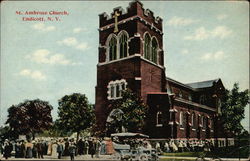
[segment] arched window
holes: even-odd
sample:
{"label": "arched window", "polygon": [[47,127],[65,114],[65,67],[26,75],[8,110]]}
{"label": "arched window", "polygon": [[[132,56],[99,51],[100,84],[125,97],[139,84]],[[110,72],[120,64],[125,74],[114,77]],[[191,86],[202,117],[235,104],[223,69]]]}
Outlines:
{"label": "arched window", "polygon": [[151,55],[151,58],[152,62],[157,63],[157,54],[158,46],[157,42],[155,38],[153,38],[152,41]]}
{"label": "arched window", "polygon": [[213,118],[210,118],[210,128],[213,129],[214,127],[214,123]]}
{"label": "arched window", "polygon": [[123,32],[119,39],[120,54],[120,58],[127,57],[128,53],[127,54],[128,50],[128,41],[127,43],[128,38],[126,34],[124,33]]}
{"label": "arched window", "polygon": [[205,95],[201,95],[200,98],[200,104],[204,104],[202,105],[206,104],[206,96]]}
{"label": "arched window", "polygon": [[162,121],[162,112],[160,111],[157,112],[156,121],[156,126],[162,126],[163,122]]}
{"label": "arched window", "polygon": [[117,58],[117,41],[115,37],[112,37],[109,42],[109,60],[111,61],[112,60],[116,60]]}
{"label": "arched window", "polygon": [[183,113],[184,112],[180,111],[179,122],[180,120],[180,124],[182,127],[183,123]]}
{"label": "arched window", "polygon": [[200,116],[200,125],[202,128],[203,124],[203,116]]}
{"label": "arched window", "polygon": [[204,116],[203,119],[204,119],[203,122],[203,128],[207,128],[208,118]]}
{"label": "arched window", "polygon": [[218,114],[221,114],[221,108],[222,102],[221,104],[221,99],[219,97],[218,101],[217,110]]}
{"label": "arched window", "polygon": [[188,96],[188,100],[191,101],[192,101],[192,97],[190,93]]}
{"label": "arched window", "polygon": [[191,118],[191,126],[194,127],[195,125],[195,113],[192,113]]}
{"label": "arched window", "polygon": [[144,42],[144,57],[149,60],[150,60],[150,37],[148,33],[146,35],[145,33]]}
{"label": "arched window", "polygon": [[179,96],[181,99],[183,95],[181,90],[180,89],[178,96],[179,94]]}

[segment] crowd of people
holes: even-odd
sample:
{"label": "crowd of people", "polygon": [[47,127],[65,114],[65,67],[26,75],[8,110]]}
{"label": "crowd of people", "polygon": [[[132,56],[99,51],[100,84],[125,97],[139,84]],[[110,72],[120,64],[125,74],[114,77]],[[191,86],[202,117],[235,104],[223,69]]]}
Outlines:
{"label": "crowd of people", "polygon": [[74,160],[75,156],[80,155],[91,155],[92,159],[94,157],[98,158],[101,155],[112,155],[115,151],[113,146],[113,142],[118,142],[122,144],[127,144],[134,148],[143,147],[148,149],[155,148],[159,154],[163,152],[179,152],[192,151],[190,152],[199,151],[211,151],[214,146],[212,142],[207,140],[176,140],[150,141],[145,139],[121,140],[116,140],[114,137],[112,141],[111,138],[81,138],[77,141],[73,138],[70,139],[66,138],[61,138],[57,139],[51,138],[45,139],[38,139],[31,141],[18,140],[14,141],[10,141],[6,139],[3,144],[0,145],[0,151],[4,158],[8,159],[13,153],[15,158],[44,158],[44,155],[49,156],[52,158],[56,158],[60,159],[67,156]]}
{"label": "crowd of people", "polygon": [[159,153],[166,152],[191,152],[208,151],[212,151],[214,148],[214,143],[208,140],[165,140],[167,141],[157,142],[155,144],[155,148]]}
{"label": "crowd of people", "polygon": [[91,155],[92,158],[97,157],[98,158],[100,154],[104,155],[108,154],[112,154],[114,151],[111,139],[107,138],[103,139],[97,138],[82,138],[77,141],[75,140],[77,139],[70,139],[66,138],[64,139],[46,139],[44,140],[38,139],[31,141],[18,140],[14,141],[10,141],[6,139],[2,145],[0,145],[0,151],[4,158],[7,159],[12,156],[12,155],[14,151],[14,157],[17,158],[44,158],[44,155],[50,156],[50,158],[56,158],[60,159],[64,156],[70,156],[71,160],[74,160],[75,156],[80,155]]}

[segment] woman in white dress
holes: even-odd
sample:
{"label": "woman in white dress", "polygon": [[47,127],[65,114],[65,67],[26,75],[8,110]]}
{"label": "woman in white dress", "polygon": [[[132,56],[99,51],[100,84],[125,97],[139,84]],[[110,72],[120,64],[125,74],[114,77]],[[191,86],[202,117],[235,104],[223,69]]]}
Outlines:
{"label": "woman in white dress", "polygon": [[57,158],[57,144],[58,143],[54,142],[52,144],[52,153],[51,154],[52,158]]}

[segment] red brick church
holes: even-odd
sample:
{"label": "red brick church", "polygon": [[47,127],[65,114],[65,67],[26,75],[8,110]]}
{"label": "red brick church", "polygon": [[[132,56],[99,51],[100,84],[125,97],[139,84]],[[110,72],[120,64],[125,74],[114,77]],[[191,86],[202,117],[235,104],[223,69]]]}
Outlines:
{"label": "red brick church", "polygon": [[132,1],[126,11],[119,7],[114,9],[110,16],[105,13],[99,15],[99,60],[97,66],[97,74],[96,97],[95,109],[98,127],[104,130],[106,121],[110,111],[108,107],[111,100],[117,99],[121,98],[121,91],[128,88],[139,95],[148,106],[151,114],[147,119],[147,131],[144,132],[152,138],[196,138],[200,139],[211,138],[217,138],[223,135],[222,131],[216,130],[220,128],[217,117],[220,112],[221,100],[225,90],[223,85],[221,79],[217,79],[206,81],[187,84],[184,84],[166,76],[166,69],[164,65],[163,36],[162,25],[163,21],[160,17],[156,17],[152,11],[148,9],[144,9],[142,3],[138,1]]}

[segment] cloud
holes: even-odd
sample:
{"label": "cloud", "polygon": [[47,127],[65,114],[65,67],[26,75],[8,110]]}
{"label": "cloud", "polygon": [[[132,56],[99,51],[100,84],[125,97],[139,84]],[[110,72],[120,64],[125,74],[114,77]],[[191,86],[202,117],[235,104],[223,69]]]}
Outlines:
{"label": "cloud", "polygon": [[211,31],[207,30],[203,27],[201,27],[195,30],[194,34],[192,35],[186,36],[185,35],[184,40],[204,40],[210,38],[218,38],[223,39],[232,34],[232,29],[231,31],[228,27],[224,26],[218,26],[216,27],[212,30]]}
{"label": "cloud", "polygon": [[49,64],[54,65],[54,64],[67,65],[76,65],[80,63],[73,62],[70,60],[66,58],[65,57],[64,55],[60,54],[52,54],[49,50],[45,49],[39,49],[33,52],[33,54],[29,55],[28,55],[25,57],[37,63],[45,64]]}
{"label": "cloud", "polygon": [[29,69],[25,69],[21,70],[18,74],[18,75],[31,78],[35,80],[43,81],[46,80],[46,76],[42,73],[39,71],[35,70],[33,71]]}
{"label": "cloud", "polygon": [[214,53],[206,53],[200,58],[203,60],[219,60],[225,57],[224,52],[222,51],[218,51]]}
{"label": "cloud", "polygon": [[87,31],[86,28],[82,28],[78,27],[73,29],[73,33],[78,33]]}
{"label": "cloud", "polygon": [[80,50],[84,50],[88,48],[88,44],[84,42],[82,43],[77,45],[76,48]]}
{"label": "cloud", "polygon": [[194,23],[198,21],[199,20],[194,20],[189,18],[175,17],[177,16],[173,17],[169,20],[167,21],[166,25],[171,26],[186,26]]}
{"label": "cloud", "polygon": [[213,37],[218,37],[222,39],[227,37],[228,36],[232,33],[232,30],[231,30],[224,26],[217,26],[213,31],[212,29],[211,33]]}
{"label": "cloud", "polygon": [[47,26],[43,23],[37,23],[33,25],[32,26],[33,29],[45,32],[47,32],[55,30],[55,26]]}
{"label": "cloud", "polygon": [[77,39],[73,37],[71,37],[67,38],[63,39],[65,40],[59,41],[58,40],[58,44],[63,45],[63,44],[69,46],[74,46],[78,44],[78,43]]}
{"label": "cloud", "polygon": [[188,54],[189,52],[189,50],[185,49],[184,49],[180,52],[183,54]]}
{"label": "cloud", "polygon": [[89,47],[88,43],[84,42],[79,43],[81,42],[77,42],[79,41],[75,38],[73,37],[69,37],[67,38],[66,38],[60,41],[58,41],[56,42],[60,45],[64,45],[75,48],[76,49],[81,50],[83,51],[88,49]]}
{"label": "cloud", "polygon": [[222,20],[227,18],[229,16],[225,14],[220,14],[219,16],[218,14],[216,18],[219,20]]}

